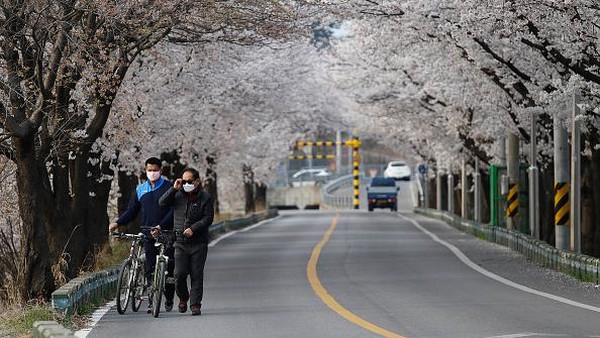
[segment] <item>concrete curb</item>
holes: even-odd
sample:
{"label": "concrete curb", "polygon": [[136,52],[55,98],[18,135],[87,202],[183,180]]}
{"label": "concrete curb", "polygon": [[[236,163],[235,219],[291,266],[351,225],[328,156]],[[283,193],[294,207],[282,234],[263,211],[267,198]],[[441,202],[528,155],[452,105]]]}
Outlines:
{"label": "concrete curb", "polygon": [[53,321],[38,321],[33,323],[33,338],[56,338],[71,337],[75,337],[73,332],[65,328],[57,322]]}
{"label": "concrete curb", "polygon": [[563,250],[557,249],[542,241],[525,234],[503,228],[493,226],[463,219],[451,213],[434,209],[415,208],[415,213],[441,220],[457,229],[493,243],[507,247],[514,251],[521,253],[531,261],[542,266],[550,268],[578,279],[585,282],[591,282],[597,285],[600,283],[600,275],[599,271],[600,259],[594,257],[578,254]]}
{"label": "concrete curb", "polygon": [[[112,295],[116,292],[116,287],[120,266],[111,267],[111,268],[75,278],[52,293],[52,307],[59,312],[68,315],[74,314],[80,307],[93,301],[108,297]],[[212,224],[208,231],[212,239],[221,234],[240,229],[270,218],[278,217],[278,211],[273,209],[254,214],[248,217],[224,221]],[[33,324],[33,337],[73,337],[74,333],[55,322],[41,321]],[[54,334],[55,330],[58,335]]]}

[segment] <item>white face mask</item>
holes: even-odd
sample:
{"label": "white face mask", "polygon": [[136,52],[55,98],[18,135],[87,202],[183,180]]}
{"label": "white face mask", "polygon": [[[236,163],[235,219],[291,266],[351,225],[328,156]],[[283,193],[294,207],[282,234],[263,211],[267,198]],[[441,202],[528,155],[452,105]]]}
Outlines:
{"label": "white face mask", "polygon": [[146,174],[147,178],[151,181],[153,182],[158,180],[161,176],[161,173],[158,171],[147,171]]}
{"label": "white face mask", "polygon": [[183,188],[185,192],[191,192],[195,189],[195,185],[193,184],[185,183],[184,185],[183,183]]}

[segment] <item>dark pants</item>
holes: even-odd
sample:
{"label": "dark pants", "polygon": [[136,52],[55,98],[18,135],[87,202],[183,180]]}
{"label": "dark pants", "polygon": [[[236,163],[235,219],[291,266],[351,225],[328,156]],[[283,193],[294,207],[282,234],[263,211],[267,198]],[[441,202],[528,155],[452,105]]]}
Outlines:
{"label": "dark pants", "polygon": [[[190,306],[201,306],[203,295],[203,290],[204,268],[207,256],[208,245],[204,243],[178,243],[175,244],[175,277],[176,291],[179,298],[184,301],[190,300]],[[188,292],[187,280],[188,274],[191,278],[191,288]]]}
{"label": "dark pants", "polygon": [[[146,258],[145,271],[148,286],[152,286],[153,274],[156,262],[156,258],[159,253],[158,248],[154,246],[155,244],[155,240],[150,240],[145,242],[144,246]],[[174,249],[175,248],[171,247],[166,250],[166,254],[169,258],[167,269],[168,272],[167,277],[167,282],[165,285],[165,290],[164,294],[166,302],[172,302],[174,298],[175,291],[175,287],[174,283],[168,281],[173,279],[174,271]]]}

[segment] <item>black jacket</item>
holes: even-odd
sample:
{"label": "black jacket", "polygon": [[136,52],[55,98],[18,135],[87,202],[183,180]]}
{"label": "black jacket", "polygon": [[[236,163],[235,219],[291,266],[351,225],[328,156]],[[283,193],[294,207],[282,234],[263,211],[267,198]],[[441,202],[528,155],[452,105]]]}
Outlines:
{"label": "black jacket", "polygon": [[177,235],[177,242],[190,243],[209,243],[209,228],[213,221],[214,216],[213,199],[210,195],[201,189],[193,192],[187,193],[183,191],[178,191],[172,187],[164,193],[159,200],[159,204],[166,207],[169,206],[173,207],[174,221],[173,223],[175,231],[181,233],[187,228],[191,228],[194,234],[191,238],[186,238],[180,234]]}

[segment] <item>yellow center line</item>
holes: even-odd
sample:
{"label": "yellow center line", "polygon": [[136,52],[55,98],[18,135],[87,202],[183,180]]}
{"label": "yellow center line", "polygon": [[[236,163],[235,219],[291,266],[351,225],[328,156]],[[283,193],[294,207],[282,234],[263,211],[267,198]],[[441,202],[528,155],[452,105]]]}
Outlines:
{"label": "yellow center line", "polygon": [[322,249],[326,245],[335,229],[339,218],[339,214],[336,214],[329,228],[319,243],[317,244],[313,250],[307,266],[307,277],[315,293],[328,307],[339,315],[351,322],[367,330],[384,337],[404,338],[404,337],[380,327],[363,319],[351,312],[336,301],[333,296],[329,294],[320,281],[317,274],[317,264]]}

